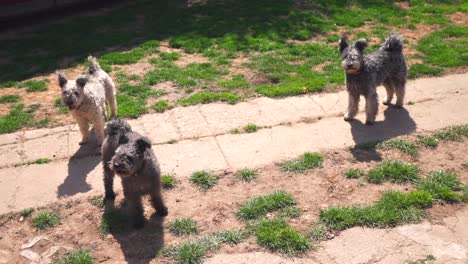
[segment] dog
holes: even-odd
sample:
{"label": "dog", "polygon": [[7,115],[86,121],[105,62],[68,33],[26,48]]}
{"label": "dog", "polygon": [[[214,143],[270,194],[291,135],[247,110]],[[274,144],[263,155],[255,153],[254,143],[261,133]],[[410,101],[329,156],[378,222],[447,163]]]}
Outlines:
{"label": "dog", "polygon": [[111,78],[106,72],[102,70],[95,57],[89,56],[88,59],[89,63],[88,72],[77,77],[77,80],[68,80],[65,74],[60,71],[56,72],[59,85],[62,92],[62,103],[67,106],[71,114],[77,121],[82,137],[82,139],[79,144],[82,145],[87,143],[89,139],[89,123],[93,124],[96,134],[97,143],[100,147],[104,138],[104,125],[107,118],[106,111],[106,101],[108,102],[110,110],[110,117],[116,116],[117,109],[116,94],[115,86]]}
{"label": "dog", "polygon": [[403,43],[400,37],[395,34],[390,34],[385,41],[377,51],[369,55],[364,55],[364,51],[368,44],[365,39],[360,39],[352,45],[349,44],[348,39],[346,35],[342,35],[339,44],[339,50],[342,60],[341,66],[346,71],[346,86],[348,93],[348,110],[344,117],[345,121],[353,120],[358,111],[359,99],[362,94],[366,100],[366,125],[370,125],[374,124],[378,110],[378,98],[376,89],[378,85],[384,85],[387,93],[387,97],[382,103],[386,105],[390,105],[394,94],[396,94],[396,107],[402,107],[405,95],[407,76],[407,67],[405,59],[402,52],[403,48]]}
{"label": "dog", "polygon": [[116,119],[110,121],[107,127],[108,134],[102,148],[102,154],[105,171],[104,182],[105,180],[106,196],[106,200],[113,200],[115,195],[112,189],[112,183],[115,173],[121,178],[124,196],[127,202],[134,228],[141,228],[144,224],[144,219],[142,201],[142,196],[149,194],[151,199],[152,204],[159,216],[168,216],[168,210],[163,201],[161,191],[161,174],[159,165],[155,155],[152,149],[150,140],[136,132],[131,131],[130,126],[123,121]]}
{"label": "dog", "polygon": [[115,201],[115,194],[113,190],[113,183],[115,175],[114,171],[110,167],[110,162],[115,154],[115,152],[121,143],[121,139],[124,140],[128,137],[127,134],[132,131],[131,126],[125,121],[121,119],[117,118],[112,118],[108,123],[105,132],[105,138],[102,145],[101,152],[102,161],[104,173],[105,201]]}

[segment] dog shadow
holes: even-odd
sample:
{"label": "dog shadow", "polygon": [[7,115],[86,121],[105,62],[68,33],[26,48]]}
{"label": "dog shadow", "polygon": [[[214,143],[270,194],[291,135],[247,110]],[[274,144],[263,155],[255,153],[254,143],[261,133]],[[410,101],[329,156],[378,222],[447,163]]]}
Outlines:
{"label": "dog shadow", "polygon": [[389,106],[384,112],[384,121],[376,121],[374,125],[370,126],[364,124],[360,121],[354,120],[350,122],[352,136],[355,144],[351,151],[355,159],[359,161],[381,161],[382,159],[381,155],[376,151],[375,147],[377,143],[396,137],[414,132],[416,129],[416,124],[406,109],[393,106]]}
{"label": "dog shadow", "polygon": [[72,196],[78,193],[85,193],[91,190],[91,186],[86,181],[88,174],[101,162],[100,150],[97,145],[95,134],[92,130],[90,134],[90,139],[88,143],[84,145],[81,145],[79,149],[70,157],[68,164],[68,174],[62,184],[58,186],[57,197],[60,198],[68,196]]}
{"label": "dog shadow", "polygon": [[163,217],[153,214],[150,219],[146,221],[144,227],[140,229],[135,229],[129,225],[129,216],[127,210],[126,205],[121,205],[120,208],[106,207],[103,217],[107,214],[111,214],[114,219],[109,219],[108,223],[111,225],[109,232],[118,243],[125,258],[126,263],[133,264],[145,264],[150,263],[164,246],[164,223],[165,217]]}

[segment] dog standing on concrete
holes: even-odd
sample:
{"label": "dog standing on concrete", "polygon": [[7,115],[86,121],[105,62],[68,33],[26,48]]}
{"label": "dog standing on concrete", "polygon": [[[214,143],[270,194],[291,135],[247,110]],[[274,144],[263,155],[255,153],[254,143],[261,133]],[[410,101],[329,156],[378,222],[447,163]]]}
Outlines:
{"label": "dog standing on concrete", "polygon": [[116,199],[112,187],[114,174],[120,176],[122,183],[124,196],[128,204],[134,227],[139,228],[143,226],[144,222],[142,199],[143,195],[149,194],[151,199],[152,204],[159,216],[167,216],[168,210],[163,201],[161,193],[161,174],[158,162],[154,153],[151,147],[151,143],[148,138],[142,136],[136,132],[132,132],[130,127],[125,121],[115,118],[108,123],[106,131],[107,135],[102,148],[102,154],[104,169],[105,197],[107,201]]}
{"label": "dog standing on concrete", "polygon": [[397,98],[396,103],[396,107],[402,107],[405,94],[405,88],[407,77],[407,66],[402,52],[403,48],[403,43],[400,37],[392,33],[377,51],[369,55],[364,55],[364,50],[368,45],[366,40],[362,39],[356,41],[353,46],[349,44],[346,35],[343,35],[339,43],[339,50],[342,60],[342,67],[346,73],[346,85],[348,93],[348,110],[344,117],[344,121],[350,121],[356,116],[361,94],[366,98],[366,125],[372,125],[375,121],[378,110],[378,99],[376,89],[378,85],[384,85],[387,93],[387,97],[382,103],[386,105],[390,104],[395,93]]}
{"label": "dog standing on concrete", "polygon": [[102,144],[104,137],[104,126],[106,118],[106,100],[109,104],[111,113],[110,116],[112,117],[116,116],[117,107],[115,86],[111,78],[106,72],[102,70],[95,57],[88,57],[89,65],[87,74],[81,75],[75,80],[68,80],[64,73],[57,71],[57,76],[59,85],[62,91],[62,101],[68,108],[73,117],[76,119],[82,135],[82,139],[79,144],[86,144],[89,139],[89,123],[93,124],[95,131],[98,145]]}

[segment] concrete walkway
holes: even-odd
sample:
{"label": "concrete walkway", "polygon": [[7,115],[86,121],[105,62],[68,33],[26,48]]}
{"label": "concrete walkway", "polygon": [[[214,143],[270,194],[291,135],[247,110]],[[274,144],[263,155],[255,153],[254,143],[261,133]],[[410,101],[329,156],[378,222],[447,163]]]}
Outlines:
{"label": "concrete walkway", "polygon": [[[466,208],[455,215],[446,218],[438,224],[433,224],[426,222],[389,229],[353,228],[344,231],[338,236],[333,239],[319,243],[316,251],[311,252],[312,257],[307,256],[295,259],[286,259],[274,254],[263,252],[256,252],[229,254],[217,254],[203,262],[209,264],[247,264],[253,263],[260,264],[316,264],[320,263],[333,264],[384,263],[388,264],[405,263],[436,263],[464,264],[468,262],[468,210]],[[427,261],[429,256],[432,256],[432,261]]]}
{"label": "concrete walkway", "polygon": [[[164,173],[173,173],[180,177],[186,177],[197,170],[234,170],[246,167],[252,168],[295,157],[307,151],[319,151],[386,139],[423,130],[435,130],[451,125],[468,123],[468,73],[439,78],[419,79],[408,84],[407,100],[413,102],[404,109],[381,107],[376,125],[370,127],[363,125],[364,115],[360,114],[357,121],[349,123],[343,121],[342,116],[347,103],[347,92],[301,96],[277,100],[261,98],[235,105],[213,104],[174,109],[165,113],[146,115],[130,122],[134,129],[149,137],[153,141],[155,150]],[[31,207],[45,205],[62,197],[101,194],[102,190],[102,169],[99,155],[93,144],[80,148],[78,144],[80,137],[75,124],[69,126],[20,132],[0,136],[0,213]],[[232,129],[241,127],[249,123],[253,123],[264,128],[255,133],[234,135],[228,133]],[[41,165],[14,166],[33,161],[39,158],[50,158],[52,163]],[[386,96],[381,88],[378,93],[382,99]],[[166,144],[171,139],[177,140],[176,144]]]}

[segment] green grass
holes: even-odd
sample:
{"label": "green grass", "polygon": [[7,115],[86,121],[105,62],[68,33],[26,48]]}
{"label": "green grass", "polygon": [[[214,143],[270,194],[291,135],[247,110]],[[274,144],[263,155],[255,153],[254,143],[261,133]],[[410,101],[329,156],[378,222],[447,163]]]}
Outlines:
{"label": "green grass", "polygon": [[432,136],[419,136],[417,140],[417,144],[423,146],[427,148],[434,149],[436,149],[438,146],[438,139]]}
{"label": "green grass", "polygon": [[107,211],[103,213],[100,224],[99,229],[102,235],[108,234],[111,233],[118,233],[123,231],[127,225],[128,221],[128,219],[127,215],[123,212],[119,210],[110,210],[112,211]]}
{"label": "green grass", "polygon": [[40,213],[36,216],[32,218],[32,223],[35,228],[39,230],[42,230],[54,227],[59,224],[61,219],[60,215],[55,212],[49,211],[45,211]]}
{"label": "green grass", "polygon": [[12,81],[7,81],[5,82],[0,82],[0,89],[3,88],[7,88],[14,87],[18,85],[18,82]]}
{"label": "green grass", "polygon": [[257,170],[255,170],[246,168],[240,170],[235,173],[235,176],[241,180],[245,182],[249,182],[254,180],[257,178],[258,174]]}
{"label": "green grass", "polygon": [[[468,195],[466,187],[459,180],[457,175],[453,173],[440,170],[431,172],[428,176],[420,180],[417,184],[417,189],[420,190],[429,192],[437,202],[451,202],[468,201]],[[463,193],[459,193],[463,191]]]}
{"label": "green grass", "polygon": [[49,80],[48,79],[45,79],[41,80],[31,80],[23,82],[18,85],[19,88],[26,88],[26,92],[30,93],[35,92],[40,92],[45,91],[49,88],[47,87],[49,82]]}
{"label": "green grass", "polygon": [[20,101],[21,99],[22,98],[18,95],[3,95],[5,96],[0,96],[0,104],[11,103],[15,103]]}
{"label": "green grass", "polygon": [[54,107],[58,108],[57,112],[60,114],[64,114],[68,113],[68,109],[67,106],[64,105],[61,98],[59,97],[60,98],[56,98],[56,100],[54,102]]}
{"label": "green grass", "polygon": [[117,94],[116,99],[117,97],[117,104],[119,108],[118,110],[119,112],[119,116],[129,118],[136,118],[148,112],[148,110],[146,106],[146,103],[144,99],[135,98],[125,94]]}
{"label": "green grass", "polygon": [[419,156],[419,152],[416,144],[407,140],[403,139],[392,139],[390,140],[384,141],[384,142],[380,144],[380,147],[385,150],[396,149],[400,151],[413,157],[417,157]]}
{"label": "green grass", "polygon": [[174,106],[168,102],[164,100],[162,100],[155,103],[151,106],[157,113],[162,113],[175,107]]}
{"label": "green grass", "polygon": [[222,244],[228,244],[233,245],[237,244],[247,237],[245,233],[246,232],[234,230],[226,230],[204,237],[187,240],[176,246],[168,246],[162,249],[158,254],[167,257],[171,257],[175,263],[180,264],[198,264],[202,263],[208,251],[216,250],[219,249]]}
{"label": "green grass", "polygon": [[311,228],[308,235],[312,241],[319,241],[325,239],[326,236],[329,231],[328,227],[324,224],[319,222],[319,223],[314,224]]}
{"label": "green grass", "polygon": [[169,53],[163,52],[159,54],[161,59],[171,61],[178,61],[176,60],[180,59],[181,55],[179,53],[175,52]]}
{"label": "green grass", "polygon": [[352,169],[349,169],[345,170],[343,174],[349,179],[357,179],[363,176],[364,176],[365,172],[360,169],[350,168]]}
{"label": "green grass", "polygon": [[322,154],[318,153],[305,153],[300,158],[282,163],[281,165],[280,163],[281,169],[282,171],[287,172],[293,172],[298,173],[303,172],[307,170],[320,167],[322,163],[324,158]]}
{"label": "green grass", "polygon": [[294,206],[289,206],[287,207],[281,208],[278,213],[278,216],[281,218],[297,218],[302,215],[302,210]]}
{"label": "green grass", "polygon": [[232,129],[228,132],[231,134],[240,134],[241,132],[239,128],[234,128],[236,129]]}
{"label": "green grass", "polygon": [[243,89],[248,88],[250,87],[250,83],[245,80],[245,76],[241,74],[235,74],[237,75],[233,75],[231,79],[226,80],[222,80],[218,82],[218,85],[224,88],[229,90],[236,89]]}
{"label": "green grass", "polygon": [[93,205],[99,208],[104,208],[105,206],[105,201],[103,196],[99,195],[97,196],[95,196],[88,199],[89,202]]}
{"label": "green grass", "polygon": [[311,245],[309,241],[301,234],[288,225],[284,220],[280,219],[273,219],[271,220],[261,220],[257,225],[256,232],[257,244],[271,251],[276,252],[290,256],[294,256],[304,252],[310,249]]}
{"label": "green grass", "polygon": [[392,227],[403,224],[419,222],[426,214],[423,209],[431,206],[433,198],[429,192],[423,191],[415,191],[408,193],[403,193],[396,191],[389,191],[384,193],[381,199],[373,205],[367,206],[332,207],[332,208],[321,210],[319,214],[321,223],[325,224],[330,230],[342,230],[356,226],[377,227],[381,228],[388,227]]}
{"label": "green grass", "polygon": [[169,140],[165,143],[170,144],[174,144],[178,142],[176,139],[172,139],[170,140]]}
{"label": "green grass", "polygon": [[243,130],[247,133],[253,133],[257,131],[258,129],[257,125],[253,124],[247,124],[247,125],[243,127]]}
{"label": "green grass", "polygon": [[434,137],[439,140],[450,141],[462,141],[464,137],[468,137],[468,125],[462,125],[458,126],[453,126],[445,128],[434,133],[433,136]]}
{"label": "green grass", "polygon": [[161,178],[161,184],[163,189],[171,189],[175,188],[176,184],[176,180],[174,175],[163,175]]}
{"label": "green grass", "polygon": [[468,65],[468,50],[467,46],[468,42],[468,28],[461,26],[449,26],[446,28],[432,33],[428,36],[420,40],[416,48],[426,56],[422,59],[427,63],[441,67],[459,67]]}
{"label": "green grass", "polygon": [[51,160],[48,158],[39,158],[31,162],[29,163],[31,164],[46,164],[50,162]]}
{"label": "green grass", "polygon": [[213,92],[203,91],[205,92],[200,92],[193,95],[187,98],[181,99],[179,103],[183,106],[187,106],[199,104],[206,104],[219,101],[224,102],[226,102],[230,104],[234,104],[238,102],[240,99],[240,97],[234,94],[226,92]]}
{"label": "green grass", "polygon": [[247,220],[257,219],[267,214],[267,213],[279,210],[283,208],[295,205],[296,203],[294,199],[291,194],[281,191],[277,191],[269,195],[259,196],[248,201],[243,205],[239,208],[238,217],[242,219]]}
{"label": "green grass", "polygon": [[179,236],[196,234],[199,232],[197,223],[193,219],[187,218],[178,218],[173,221],[168,223],[168,227],[170,232],[174,235]]}
{"label": "green grass", "polygon": [[408,74],[408,78],[413,79],[415,79],[422,76],[438,76],[442,74],[443,73],[443,69],[438,67],[434,67],[423,64],[418,63],[410,66]]}
{"label": "green grass", "polygon": [[416,182],[418,179],[419,170],[415,165],[395,160],[393,161],[385,161],[380,164],[376,168],[372,169],[368,172],[367,179],[370,183],[379,184],[387,181],[395,183],[407,183]]}
{"label": "green grass", "polygon": [[20,216],[26,217],[30,216],[35,210],[33,209],[35,208],[27,208],[23,210],[22,210],[20,214],[22,215]]}
{"label": "green grass", "polygon": [[73,251],[64,255],[64,256],[55,259],[54,264],[93,264],[94,262],[91,256],[87,250],[80,249],[80,250]]}
{"label": "green grass", "polygon": [[23,127],[32,125],[32,121],[33,115],[28,110],[24,111],[24,104],[19,104],[10,109],[9,114],[0,117],[0,134],[13,132]]}
{"label": "green grass", "polygon": [[193,173],[190,179],[191,183],[195,185],[200,189],[204,191],[205,191],[213,187],[218,183],[219,179],[219,177],[212,174],[212,173],[205,171],[199,171]]}

